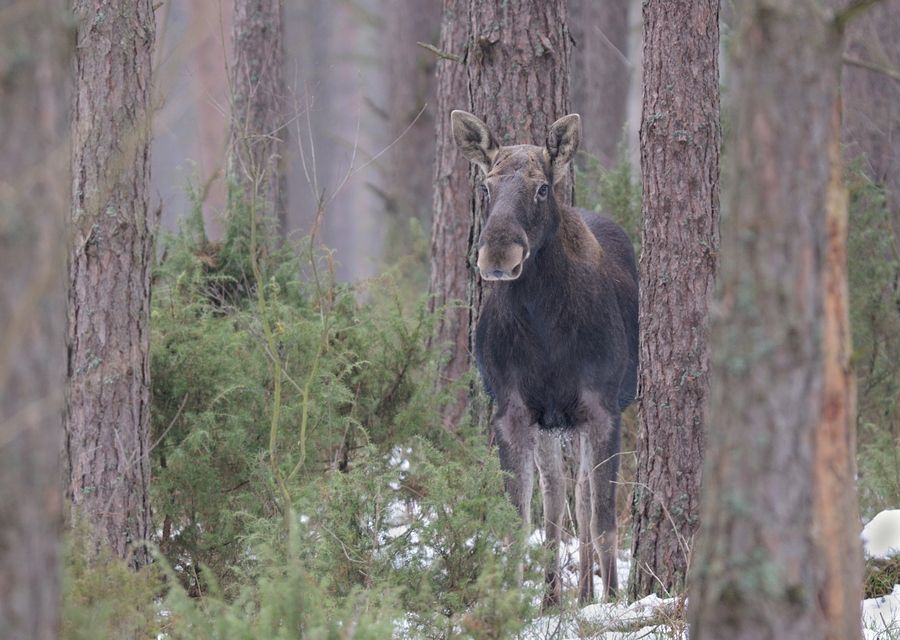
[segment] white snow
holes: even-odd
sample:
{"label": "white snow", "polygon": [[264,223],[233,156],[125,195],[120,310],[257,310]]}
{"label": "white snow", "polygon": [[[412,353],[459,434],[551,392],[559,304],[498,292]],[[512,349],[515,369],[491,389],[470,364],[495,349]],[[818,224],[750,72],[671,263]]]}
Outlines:
{"label": "white snow", "polygon": [[886,558],[900,552],[900,509],[881,511],[864,528],[861,535],[867,557]]}
{"label": "white snow", "polygon": [[895,585],[892,593],[885,596],[864,600],[862,604],[862,612],[864,635],[867,640],[894,640],[900,637],[900,585]]}

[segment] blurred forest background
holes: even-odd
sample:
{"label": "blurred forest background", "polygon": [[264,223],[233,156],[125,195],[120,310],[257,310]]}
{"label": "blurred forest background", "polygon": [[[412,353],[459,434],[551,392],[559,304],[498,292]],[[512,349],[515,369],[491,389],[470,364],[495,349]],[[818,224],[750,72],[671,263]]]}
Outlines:
{"label": "blurred forest background", "polygon": [[[0,256],[0,267],[26,275],[0,283],[0,407],[8,432],[0,431],[0,527],[7,525],[0,550],[21,549],[0,571],[0,622],[40,631],[11,638],[513,638],[539,616],[544,549],[516,542],[517,515],[502,492],[503,478],[483,423],[467,343],[466,255],[475,173],[447,147],[450,109],[471,107],[450,102],[471,30],[495,31],[477,9],[508,4],[451,0],[195,0],[156,3],[128,0],[136,15],[120,42],[156,42],[125,60],[134,73],[117,76],[133,95],[90,98],[90,28],[106,36],[106,3],[80,0],[75,21],[57,0],[0,0]],[[849,311],[858,397],[854,440],[846,444],[858,468],[859,510],[864,522],[900,500],[900,1],[870,2],[841,30],[842,64],[841,172],[847,198]],[[632,0],[552,0],[568,16],[566,45],[542,43],[532,55],[566,59],[565,101],[584,126],[573,196],[578,206],[610,215],[626,229],[640,252],[646,187],[641,181],[642,67],[642,12],[660,3]],[[722,192],[735,187],[733,79],[737,2],[679,3],[679,7],[713,6],[717,73],[713,141],[722,140]],[[266,93],[278,110],[278,133],[252,134],[278,143],[260,167],[243,146],[251,117],[242,111],[240,77],[257,77],[234,34],[258,38],[257,61],[279,57],[284,90]],[[91,128],[113,131],[121,116],[132,128],[111,146],[136,161],[131,194],[102,209],[81,189],[120,161],[90,160]],[[618,504],[623,563],[640,547],[631,526],[642,516],[632,485],[640,475],[638,411],[625,416]],[[129,366],[97,356],[101,348],[77,332],[96,311],[132,319]],[[66,240],[70,274],[93,274],[99,286],[71,281],[68,299],[51,273],[33,299],[31,263],[62,271],[62,249],[47,239]],[[85,433],[133,401],[134,442]],[[632,578],[630,597],[653,591],[684,598],[688,553],[667,585]],[[137,229],[118,250],[137,257],[132,265],[91,258],[124,229]],[[559,616],[574,619],[575,558],[570,547],[563,559],[567,596]],[[53,350],[69,305],[69,384],[63,393],[64,349]],[[131,297],[103,296],[111,273],[128,274]],[[894,583],[870,562],[866,594],[880,595]],[[67,403],[64,463],[59,462],[59,432],[33,426],[57,421]],[[273,6],[268,33],[243,11],[250,6]],[[653,517],[697,528],[697,513],[657,513]],[[683,638],[684,600],[662,623]],[[718,225],[719,149],[715,148],[712,215]],[[457,206],[467,214],[459,227],[433,216]],[[21,576],[44,575],[40,588],[21,596]],[[62,221],[38,212],[71,211],[72,233],[62,234]],[[71,132],[65,78],[75,68]],[[20,341],[46,350],[12,360]],[[66,481],[65,507],[53,475],[62,466]],[[108,403],[93,412],[76,410],[94,396]],[[42,389],[35,401],[16,385],[23,380]],[[460,236],[465,250],[452,253],[443,242]],[[110,389],[126,378],[131,387],[114,397]],[[105,482],[87,481],[92,463]],[[67,162],[87,169],[69,179]],[[63,512],[67,514],[64,542],[57,536]],[[99,212],[91,225],[82,220],[92,206]],[[586,626],[582,638],[609,630]],[[18,462],[38,451],[33,467]],[[576,539],[570,517],[564,536]],[[474,98],[490,102],[491,87]]]}

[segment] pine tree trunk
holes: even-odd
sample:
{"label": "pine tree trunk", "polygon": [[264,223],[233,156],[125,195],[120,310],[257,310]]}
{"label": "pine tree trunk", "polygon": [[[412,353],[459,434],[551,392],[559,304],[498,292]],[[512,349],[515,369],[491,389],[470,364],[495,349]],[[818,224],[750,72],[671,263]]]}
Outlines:
{"label": "pine tree trunk", "polygon": [[[818,472],[831,454],[816,447],[829,428],[822,424],[830,418],[841,432],[848,408],[846,390],[832,375],[845,376],[842,350],[828,341],[847,329],[837,318],[822,319],[838,311],[825,289],[836,284],[826,269],[830,202],[835,198],[833,161],[835,132],[832,120],[840,79],[842,40],[838,25],[818,4],[767,0],[750,0],[739,7],[745,12],[737,38],[733,88],[735,140],[731,151],[729,214],[724,221],[720,314],[714,326],[710,423],[702,509],[703,528],[693,554],[689,618],[692,639],[713,639],[860,637],[858,600],[846,611],[828,611],[834,601],[821,581],[834,567],[822,553],[822,546],[844,549],[856,541],[823,538],[814,528],[828,521],[814,510],[825,501],[843,505],[852,486],[822,482]],[[825,628],[844,615],[853,623],[828,635]],[[843,580],[858,581],[860,576],[843,575]],[[852,462],[843,459],[839,474]],[[827,626],[822,619],[823,605],[827,612]]]}
{"label": "pine tree trunk", "polygon": [[624,140],[630,70],[627,58],[628,44],[628,0],[569,0],[569,22],[575,43],[572,53],[571,81],[571,95],[572,109],[583,117],[584,127],[580,149],[598,158],[603,166],[609,168],[617,162],[618,146]]}
{"label": "pine tree trunk", "polygon": [[285,140],[287,135],[286,116],[287,93],[284,79],[283,0],[235,0],[233,16],[233,60],[231,84],[232,104],[230,135],[229,177],[238,189],[245,203],[252,202],[261,220],[265,216],[276,222],[281,233],[287,232],[286,205],[286,178],[284,168]]}
{"label": "pine tree trunk", "polygon": [[12,640],[50,640],[58,636],[59,604],[59,550],[62,503],[59,457],[62,445],[60,421],[64,397],[65,345],[65,286],[66,134],[71,44],[68,13],[62,0],[42,0],[23,5],[15,0],[0,0],[0,14],[9,17],[0,21],[0,83],[4,87],[0,105],[0,225],[0,391],[0,616],[0,637]]}
{"label": "pine tree trunk", "polygon": [[633,562],[628,591],[634,599],[652,592],[664,593],[683,588],[690,556],[690,546],[699,522],[700,485],[704,443],[704,410],[708,393],[708,316],[718,266],[719,224],[719,155],[718,0],[668,2],[652,0],[643,4],[643,101],[641,135],[641,167],[643,178],[643,211],[640,307],[640,428],[633,508]]}
{"label": "pine tree trunk", "polygon": [[72,209],[69,257],[68,342],[69,346],[66,433],[68,488],[75,516],[84,520],[96,549],[107,547],[136,566],[147,561],[144,543],[150,534],[148,431],[149,427],[149,349],[150,279],[156,216],[148,209],[149,145],[151,118],[151,58],[156,34],[151,0],[125,0],[113,6],[103,0],[77,0],[74,7],[77,24],[76,81],[72,133]]}
{"label": "pine tree trunk", "polygon": [[[439,47],[442,51],[459,57],[461,61],[444,58],[437,60],[435,125],[436,137],[432,219],[430,303],[432,310],[443,309],[431,344],[439,347],[442,366],[439,386],[444,389],[460,381],[470,368],[471,362],[468,340],[469,312],[462,304],[466,299],[469,276],[467,258],[470,244],[472,191],[469,181],[469,163],[459,152],[453,138],[450,122],[450,112],[454,109],[470,110],[465,59],[469,35],[468,14],[468,0],[444,0]],[[442,415],[445,427],[454,430],[466,411],[468,390],[460,389]]]}

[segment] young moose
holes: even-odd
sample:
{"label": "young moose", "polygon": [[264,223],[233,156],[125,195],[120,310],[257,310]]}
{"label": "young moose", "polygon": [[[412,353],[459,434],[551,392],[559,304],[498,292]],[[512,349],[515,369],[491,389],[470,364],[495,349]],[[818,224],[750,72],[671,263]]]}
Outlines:
{"label": "young moose", "polygon": [[560,438],[550,431],[574,430],[579,436],[580,468],[576,492],[576,513],[581,544],[580,598],[583,603],[592,597],[592,546],[599,558],[605,595],[614,594],[617,588],[615,496],[622,410],[632,402],[636,393],[638,346],[638,278],[633,248],[623,229],[608,218],[556,202],[553,185],[563,178],[579,144],[581,118],[576,114],[564,116],[550,127],[544,146],[520,145],[499,147],[485,123],[469,113],[454,110],[451,115],[453,133],[460,152],[483,171],[481,189],[488,213],[478,244],[477,265],[482,279],[493,282],[476,329],[476,360],[485,385],[496,404],[491,424],[498,442],[501,467],[510,474],[505,488],[528,529],[534,464],[536,460],[543,494],[546,539],[553,559],[547,569],[545,605],[559,602],[560,593],[558,553],[565,502],[565,486]]}

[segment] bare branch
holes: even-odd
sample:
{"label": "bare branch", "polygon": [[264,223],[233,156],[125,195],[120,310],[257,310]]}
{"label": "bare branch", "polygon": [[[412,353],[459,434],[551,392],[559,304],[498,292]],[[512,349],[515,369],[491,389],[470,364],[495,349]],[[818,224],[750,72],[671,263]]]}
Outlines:
{"label": "bare branch", "polygon": [[900,82],[900,70],[870,61],[864,60],[848,54],[843,55],[843,64],[859,67],[883,74],[895,81]]}
{"label": "bare branch", "polygon": [[447,59],[459,63],[464,63],[464,58],[456,54],[446,52],[441,50],[433,45],[422,42],[417,42],[417,45],[427,50],[440,58]]}

